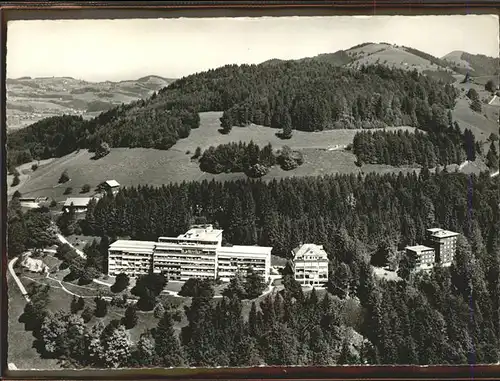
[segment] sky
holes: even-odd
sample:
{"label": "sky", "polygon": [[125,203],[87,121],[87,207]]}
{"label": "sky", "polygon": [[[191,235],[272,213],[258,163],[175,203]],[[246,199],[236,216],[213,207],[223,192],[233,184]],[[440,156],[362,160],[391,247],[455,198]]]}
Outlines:
{"label": "sky", "polygon": [[23,20],[9,21],[7,32],[7,78],[16,78],[26,76],[37,77],[68,76],[89,81],[136,79],[148,75],[158,75],[169,78],[176,78],[228,64],[259,63],[272,58],[285,59],[295,59],[346,49],[364,42],[384,42],[412,47],[439,57],[456,50],[499,57],[499,28],[498,15],[464,15],[460,16],[356,16],[292,17],[216,18],[140,19],[104,20]]}

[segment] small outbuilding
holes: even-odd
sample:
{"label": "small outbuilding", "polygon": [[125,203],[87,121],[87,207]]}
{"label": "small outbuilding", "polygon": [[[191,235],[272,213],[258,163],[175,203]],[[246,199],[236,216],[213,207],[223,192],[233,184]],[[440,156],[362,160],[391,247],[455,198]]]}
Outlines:
{"label": "small outbuilding", "polygon": [[119,192],[120,186],[120,184],[115,180],[107,180],[103,185],[105,190],[109,193],[115,195]]}

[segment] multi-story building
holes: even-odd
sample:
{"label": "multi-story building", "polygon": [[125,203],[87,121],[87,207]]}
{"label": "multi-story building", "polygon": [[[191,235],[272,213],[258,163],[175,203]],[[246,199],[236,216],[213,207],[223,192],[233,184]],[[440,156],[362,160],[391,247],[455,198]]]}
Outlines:
{"label": "multi-story building", "polygon": [[321,286],[328,282],[328,266],[329,262],[327,254],[322,245],[308,244],[304,244],[292,251],[293,257],[293,268],[295,280],[303,286]]}
{"label": "multi-story building", "polygon": [[217,249],[221,247],[222,237],[222,230],[216,230],[210,225],[206,226],[194,226],[187,232],[177,237],[160,237],[155,247],[154,260],[154,272],[163,273],[168,276],[170,280],[186,280],[190,278],[215,279],[217,272]]}
{"label": "multi-story building", "polygon": [[435,251],[433,248],[422,245],[418,245],[414,246],[406,246],[406,253],[409,257],[413,258],[415,265],[415,270],[419,271],[422,270],[428,270],[433,268],[435,264]]}
{"label": "multi-story building", "polygon": [[[153,272],[165,274],[170,280],[186,281],[190,278],[212,279],[219,278],[223,281],[229,281],[237,272],[250,266],[257,272],[262,274],[265,280],[269,279],[270,267],[271,247],[247,246],[240,246],[222,247],[222,230],[213,229],[212,225],[205,225],[201,226],[194,226],[187,232],[177,237],[159,237],[158,242],[128,241],[119,240],[109,246],[109,274],[114,276],[121,272],[125,272],[131,276],[145,274],[152,268]],[[147,266],[144,261],[147,254],[148,262]],[[139,261],[139,265],[135,265],[134,260]]]}
{"label": "multi-story building", "polygon": [[149,269],[151,268],[154,250],[156,243],[149,241],[117,240],[109,246],[108,253],[108,275],[115,276],[120,273],[124,273],[131,277],[135,277],[139,275],[148,273]]}
{"label": "multi-story building", "polygon": [[427,229],[426,241],[426,245],[433,248],[435,250],[436,258],[436,262],[443,266],[449,266],[452,264],[456,250],[457,245],[456,244],[459,233],[454,232],[438,228]]}
{"label": "multi-story building", "polygon": [[250,267],[257,273],[267,280],[270,274],[270,269],[271,247],[247,246],[233,246],[229,247],[220,247],[217,251],[217,269],[218,277],[223,281],[229,281],[237,272],[244,271]]}

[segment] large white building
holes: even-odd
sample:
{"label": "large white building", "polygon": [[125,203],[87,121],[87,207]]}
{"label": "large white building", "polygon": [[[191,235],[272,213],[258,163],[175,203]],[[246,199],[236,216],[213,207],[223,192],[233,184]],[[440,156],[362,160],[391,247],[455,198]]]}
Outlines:
{"label": "large white building", "polygon": [[157,242],[145,241],[123,240],[119,240],[111,244],[108,250],[108,274],[114,276],[120,273],[124,273],[132,277],[147,273],[152,263],[154,248]]}
{"label": "large white building", "polygon": [[229,281],[238,271],[245,270],[250,266],[267,280],[270,273],[270,267],[271,247],[247,246],[240,246],[222,247],[222,230],[213,229],[212,225],[204,225],[202,226],[194,226],[187,232],[177,237],[159,237],[158,242],[119,240],[110,245],[109,254],[108,275],[115,276],[122,272],[134,277],[148,272],[152,266],[153,272],[165,274],[170,280],[177,280],[184,281],[190,278],[212,279],[219,278],[223,281]]}
{"label": "large white building", "polygon": [[310,244],[303,244],[303,245],[293,250],[293,268],[295,280],[303,286],[324,286],[328,281],[328,266],[329,262],[327,254],[322,245]]}

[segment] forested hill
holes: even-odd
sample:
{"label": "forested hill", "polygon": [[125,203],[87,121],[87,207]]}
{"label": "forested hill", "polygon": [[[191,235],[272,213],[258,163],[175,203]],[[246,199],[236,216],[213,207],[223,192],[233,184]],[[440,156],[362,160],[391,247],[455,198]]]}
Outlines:
{"label": "forested hill", "polygon": [[486,56],[481,54],[472,54],[461,51],[453,51],[444,56],[442,59],[449,63],[457,71],[460,69],[468,71],[471,76],[489,76],[498,75],[500,72],[500,59]]}
{"label": "forested hill", "polygon": [[[307,60],[255,65],[230,65],[185,77],[174,82],[147,99],[116,107],[89,121],[84,121],[80,118],[63,116],[43,120],[25,129],[11,133],[8,137],[8,149],[14,153],[28,149],[31,155],[44,158],[50,155],[63,155],[80,148],[94,148],[104,140],[112,147],[136,147],[168,149],[179,139],[189,135],[191,129],[199,126],[198,111],[225,111],[222,123],[229,126],[253,123],[280,128],[290,124],[296,129],[311,131],[336,128],[378,127],[389,125],[412,125],[426,130],[429,113],[438,119],[446,118],[446,110],[452,107],[458,91],[451,85],[442,83],[415,71],[407,71],[376,65],[363,67],[359,70],[339,67],[331,63]],[[11,163],[19,163],[11,155]]]}

